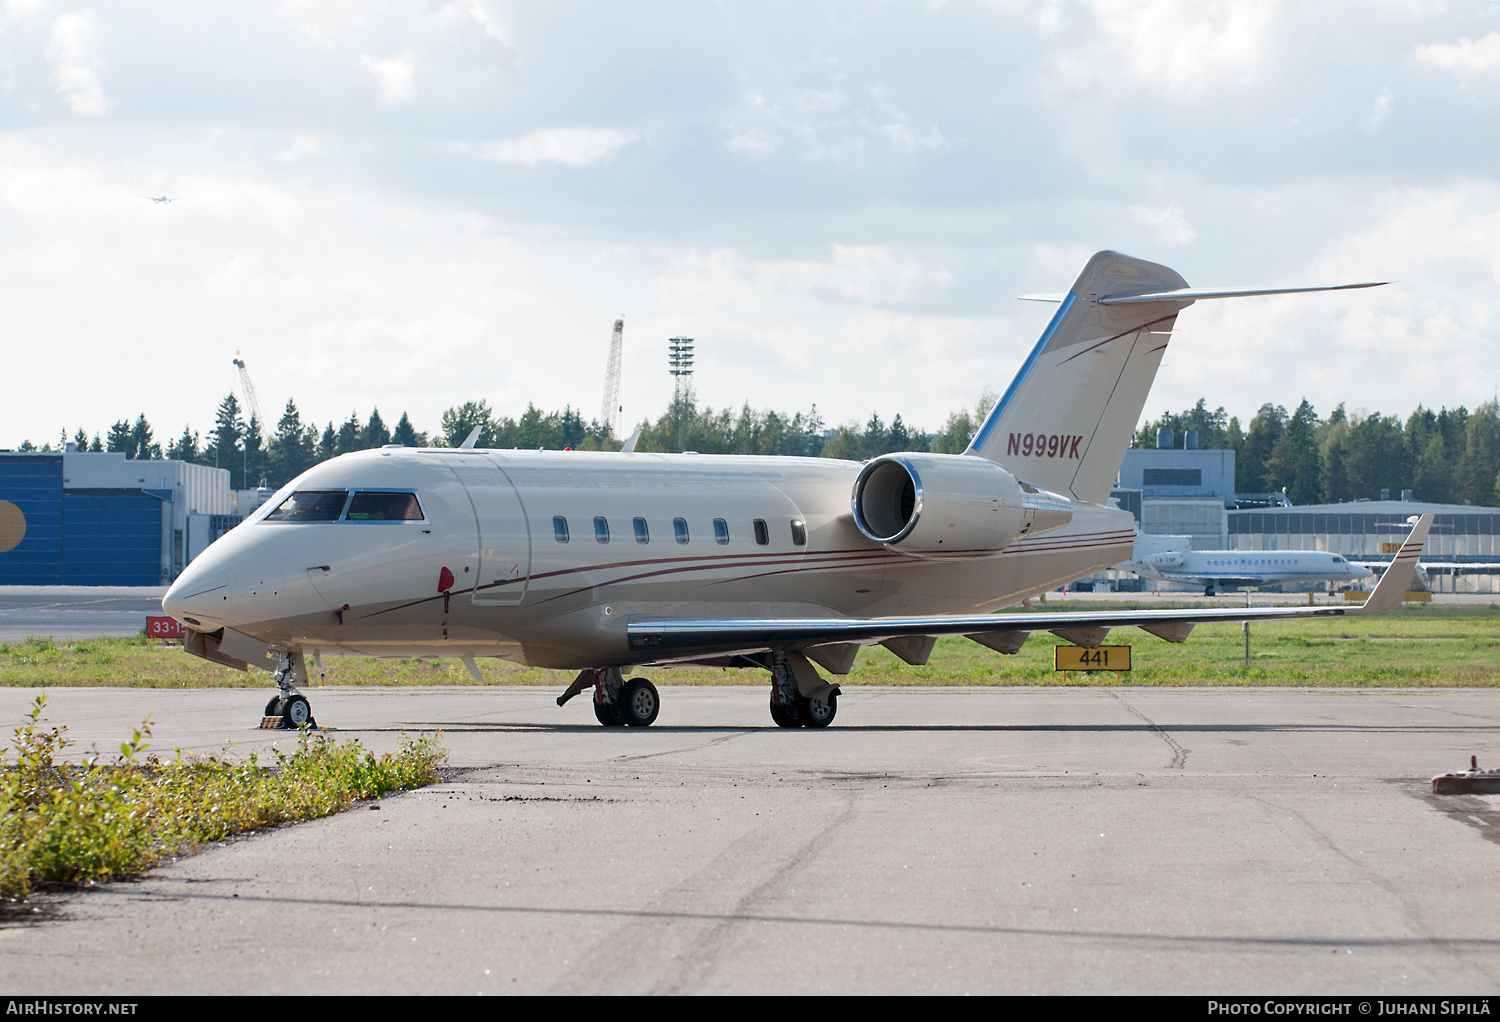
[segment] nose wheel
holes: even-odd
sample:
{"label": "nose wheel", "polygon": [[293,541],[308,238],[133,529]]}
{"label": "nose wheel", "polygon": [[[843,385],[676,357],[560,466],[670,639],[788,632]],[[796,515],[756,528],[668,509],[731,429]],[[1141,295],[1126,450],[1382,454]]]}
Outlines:
{"label": "nose wheel", "polygon": [[259,728],[267,730],[297,730],[304,726],[316,728],[317,724],[311,712],[309,700],[296,689],[293,680],[308,680],[301,653],[282,654],[278,668],[271,676],[271,680],[278,686],[278,694],[272,697],[265,706]]}

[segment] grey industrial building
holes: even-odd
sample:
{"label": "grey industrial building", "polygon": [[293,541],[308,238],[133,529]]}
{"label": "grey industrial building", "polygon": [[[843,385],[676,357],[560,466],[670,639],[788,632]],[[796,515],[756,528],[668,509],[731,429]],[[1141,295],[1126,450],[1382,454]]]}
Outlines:
{"label": "grey industrial building", "polygon": [[[1134,513],[1140,530],[1146,534],[1184,536],[1193,550],[1321,550],[1365,562],[1388,561],[1409,529],[1409,517],[1431,512],[1436,516],[1421,562],[1434,592],[1500,592],[1500,508],[1416,502],[1408,490],[1395,499],[1367,500],[1328,505],[1292,506],[1283,494],[1242,494],[1235,491],[1235,451],[1227,449],[1198,449],[1190,432],[1181,448],[1173,447],[1172,431],[1163,429],[1158,448],[1132,448],[1126,452],[1113,500]],[[1133,589],[1139,582],[1129,573],[1112,570],[1096,575],[1097,581]]]}

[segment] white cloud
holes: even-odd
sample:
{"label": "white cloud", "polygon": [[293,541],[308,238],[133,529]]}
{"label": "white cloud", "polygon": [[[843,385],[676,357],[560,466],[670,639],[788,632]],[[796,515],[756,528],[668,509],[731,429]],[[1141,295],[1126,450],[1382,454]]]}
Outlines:
{"label": "white cloud", "polygon": [[729,123],[726,149],[762,159],[788,147],[804,160],[819,161],[851,157],[865,151],[873,140],[883,139],[896,152],[913,153],[941,149],[948,143],[937,125],[916,120],[888,98],[886,88],[876,85],[852,94],[844,87],[845,76],[839,74],[827,87],[796,90],[778,103],[758,90],[747,90],[741,97],[740,107]]}
{"label": "white cloud", "polygon": [[381,59],[362,54],[360,64],[376,81],[382,101],[391,104],[402,104],[410,101],[414,92],[415,60],[410,54]]}
{"label": "white cloud", "polygon": [[635,139],[636,135],[612,129],[556,128],[536,130],[517,139],[494,143],[484,149],[485,158],[497,162],[530,166],[546,162],[554,162],[572,166],[584,166],[612,158],[621,148]]}
{"label": "white cloud", "polygon": [[[1199,303],[1180,317],[1170,358],[1152,392],[1147,415],[1188,406],[1200,395],[1246,419],[1266,400],[1291,408],[1305,395],[1323,415],[1339,402],[1403,416],[1418,404],[1472,407],[1491,398],[1500,379],[1500,308],[1492,297],[1500,291],[1500,252],[1492,240],[1500,234],[1500,187],[1486,181],[1443,188],[1404,190],[1366,197],[1362,203],[1378,212],[1366,226],[1346,232],[1272,283],[1295,285],[1393,280],[1397,283],[1374,289],[1319,295],[1255,298]],[[1261,280],[1230,280],[1234,284],[1256,285]]]}
{"label": "white cloud", "polygon": [[276,159],[283,162],[292,162],[305,158],[321,156],[324,150],[322,144],[315,138],[305,135],[297,135],[287,147],[279,151],[276,155]]}
{"label": "white cloud", "polygon": [[1162,243],[1172,246],[1189,245],[1198,238],[1197,232],[1189,221],[1186,212],[1180,203],[1173,202],[1160,207],[1134,206],[1129,210],[1133,218],[1150,229]]}
{"label": "white cloud", "polygon": [[1500,32],[1492,32],[1477,41],[1463,38],[1454,44],[1434,44],[1417,46],[1414,52],[1416,60],[1451,71],[1489,71],[1500,67]]}
{"label": "white cloud", "polygon": [[74,112],[85,116],[102,116],[106,109],[106,99],[98,74],[98,60],[93,50],[98,29],[97,16],[91,11],[63,14],[54,23],[47,55],[53,66],[54,81]]}
{"label": "white cloud", "polygon": [[1125,76],[1178,96],[1196,96],[1216,87],[1242,85],[1262,74],[1281,0],[1088,0],[1098,37],[1090,42],[1061,51],[1056,62],[1064,84],[1080,87]]}
{"label": "white cloud", "polygon": [[1379,132],[1388,118],[1393,106],[1394,96],[1392,90],[1388,87],[1384,87],[1376,97],[1371,111],[1363,123],[1365,131],[1372,134]]}

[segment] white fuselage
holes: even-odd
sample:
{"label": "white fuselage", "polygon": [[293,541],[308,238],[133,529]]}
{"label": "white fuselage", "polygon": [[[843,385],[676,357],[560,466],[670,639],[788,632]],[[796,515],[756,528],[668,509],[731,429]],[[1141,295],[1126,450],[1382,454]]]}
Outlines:
{"label": "white fuselage", "polygon": [[1207,551],[1169,550],[1146,554],[1117,566],[1143,576],[1165,581],[1197,585],[1264,585],[1354,581],[1372,577],[1372,572],[1333,553],[1317,551]]}
{"label": "white fuselage", "polygon": [[[333,655],[501,657],[537,667],[581,668],[644,662],[628,650],[624,626],[635,617],[833,617],[976,613],[1000,609],[1122,560],[1132,551],[1131,516],[1114,508],[1074,501],[1068,526],[1018,540],[991,556],[912,556],[866,538],[852,522],[851,487],[861,465],[834,459],[392,448],[346,455],[311,469],[189,565],[163,599],[167,611],[201,633],[227,627],[282,650]],[[420,499],[421,519],[390,521],[265,521],[286,493],[318,490],[412,492]]]}

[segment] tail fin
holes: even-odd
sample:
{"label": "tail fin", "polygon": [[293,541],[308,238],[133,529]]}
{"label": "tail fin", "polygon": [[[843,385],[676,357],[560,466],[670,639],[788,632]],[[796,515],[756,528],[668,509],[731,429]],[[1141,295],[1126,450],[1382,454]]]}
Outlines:
{"label": "tail fin", "polygon": [[1411,532],[1403,543],[1362,607],[1349,613],[1376,613],[1401,607],[1405,591],[1410,587],[1416,565],[1436,515],[1429,513],[1416,518]]}
{"label": "tail fin", "polygon": [[1184,279],[1170,268],[1110,251],[1093,255],[1067,294],[1024,296],[1043,301],[1059,300],[1061,305],[1024,364],[965,452],[995,461],[1026,482],[1089,502],[1104,503],[1114,482],[1167,345],[1177,314],[1196,300],[1375,287],[1384,282],[1324,286],[1243,289],[1187,288]]}
{"label": "tail fin", "polygon": [[1165,350],[1177,314],[1191,300],[1175,299],[1119,305],[1101,305],[1099,298],[1125,294],[1153,294],[1186,288],[1186,281],[1170,268],[1105,250],[1091,257],[1018,373],[965,452],[992,460],[1029,483],[1083,500],[1104,503],[1112,487]]}

